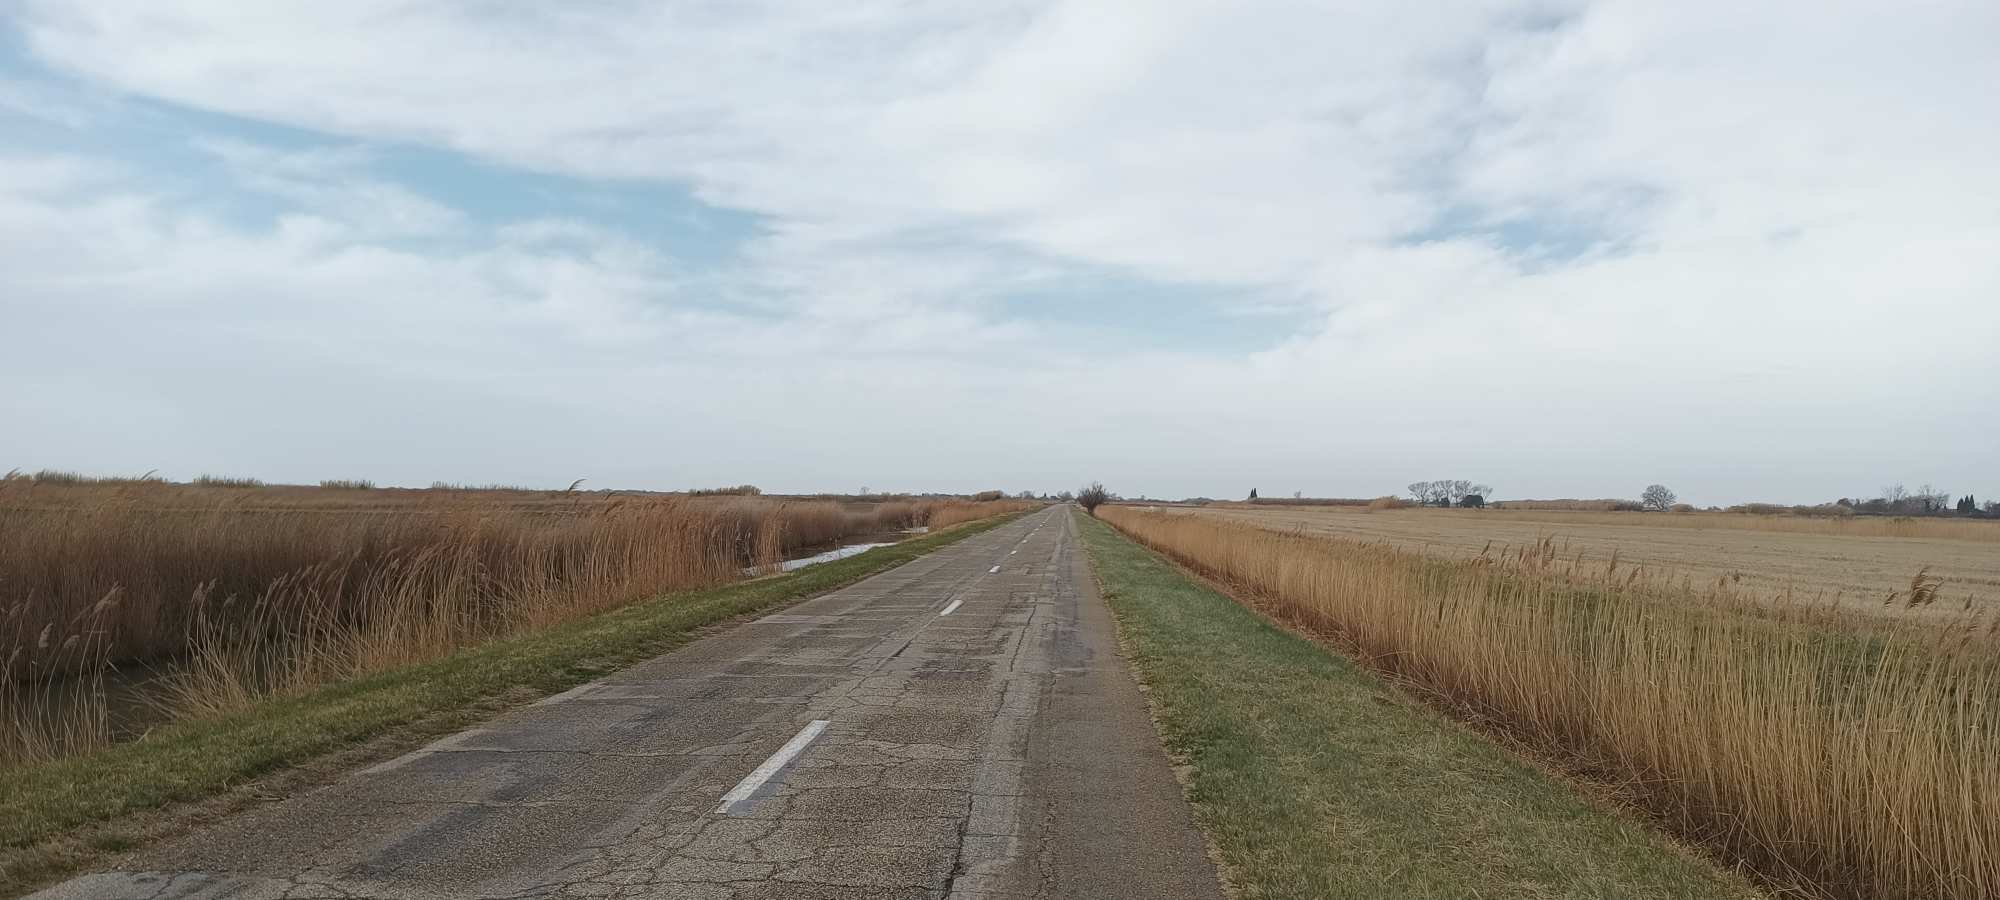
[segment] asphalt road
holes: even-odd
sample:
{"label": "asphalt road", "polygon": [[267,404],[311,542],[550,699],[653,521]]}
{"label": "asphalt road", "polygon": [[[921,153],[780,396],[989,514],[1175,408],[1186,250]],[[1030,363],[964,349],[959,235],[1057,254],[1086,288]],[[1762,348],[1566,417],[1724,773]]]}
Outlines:
{"label": "asphalt road", "polygon": [[48,899],[493,898],[548,897],[743,898],[1220,898],[1215,874],[1117,646],[1109,613],[1095,591],[1067,509],[1057,506],[847,588],[752,622],[353,775],[332,786],[256,810],[124,861],[124,870],[83,876],[35,896]]}

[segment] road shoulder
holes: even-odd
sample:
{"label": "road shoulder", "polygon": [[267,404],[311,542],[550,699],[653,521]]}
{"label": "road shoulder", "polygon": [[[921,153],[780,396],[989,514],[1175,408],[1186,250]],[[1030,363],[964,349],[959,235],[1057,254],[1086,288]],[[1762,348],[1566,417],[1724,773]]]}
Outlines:
{"label": "road shoulder", "polygon": [[1039,651],[1050,668],[1023,756],[1020,864],[997,880],[960,881],[960,885],[990,888],[993,894],[965,892],[962,896],[1091,898],[1095,900],[1221,900],[1223,895],[1214,863],[1155,730],[1137,680],[1119,650],[1113,618],[1100,595],[1069,516],[1061,512],[1060,526],[1070,530],[1052,563],[1052,589],[1046,603],[1059,606],[1043,618],[1053,626],[1039,629]]}

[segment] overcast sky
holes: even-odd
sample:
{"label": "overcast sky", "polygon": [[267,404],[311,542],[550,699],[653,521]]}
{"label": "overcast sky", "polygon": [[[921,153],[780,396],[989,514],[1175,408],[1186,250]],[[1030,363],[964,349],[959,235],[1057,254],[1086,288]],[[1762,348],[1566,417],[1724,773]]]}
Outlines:
{"label": "overcast sky", "polygon": [[1658,480],[1696,503],[1827,500],[1901,482],[2000,496],[2000,3],[1969,2],[1029,2],[1025,0],[652,3],[0,0],[0,467],[322,478],[675,488],[753,481],[770,491],[1061,489],[1093,477],[1129,495],[1379,495],[1419,478],[1471,477],[1506,497],[1631,496]]}

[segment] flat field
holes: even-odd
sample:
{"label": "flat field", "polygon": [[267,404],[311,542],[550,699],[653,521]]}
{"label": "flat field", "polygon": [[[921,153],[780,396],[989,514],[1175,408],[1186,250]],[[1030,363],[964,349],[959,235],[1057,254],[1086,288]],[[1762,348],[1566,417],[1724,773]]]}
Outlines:
{"label": "flat field", "polygon": [[[1650,574],[1689,578],[1697,588],[1726,579],[1734,590],[1769,596],[1791,593],[1794,598],[1861,608],[1880,608],[1892,592],[1906,599],[1919,571],[1943,580],[1934,610],[1961,610],[1969,597],[1975,609],[2000,609],[2000,521],[1823,520],[1713,513],[1626,513],[1432,509],[1368,510],[1350,507],[1208,508],[1195,511],[1275,530],[1336,535],[1458,558],[1509,552],[1553,539],[1560,559],[1580,559],[1586,568],[1618,558],[1621,568],[1642,567]],[[1881,536],[1891,528],[1913,536]]]}

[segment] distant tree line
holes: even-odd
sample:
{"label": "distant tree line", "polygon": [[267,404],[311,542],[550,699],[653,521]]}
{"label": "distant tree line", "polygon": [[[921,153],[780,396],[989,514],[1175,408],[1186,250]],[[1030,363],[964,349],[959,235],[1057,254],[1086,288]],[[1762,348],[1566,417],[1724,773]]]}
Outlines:
{"label": "distant tree line", "polygon": [[[1834,502],[1814,505],[1796,505],[1752,502],[1724,507],[1708,507],[1708,511],[1760,515],[1791,515],[1809,517],[1842,517],[1860,515],[2000,517],[2000,502],[1989,501],[1983,504],[1972,494],[1960,496],[1954,501],[1951,493],[1926,485],[1914,491],[1897,484],[1882,489],[1878,497],[1867,499],[1842,498]],[[1644,490],[1639,501],[1617,500],[1580,501],[1507,501],[1506,506],[1524,508],[1594,509],[1612,511],[1659,511],[1692,512],[1696,507],[1678,502],[1674,491],[1661,484],[1652,484]]]}
{"label": "distant tree line", "polygon": [[1483,508],[1492,491],[1490,486],[1463,479],[1443,479],[1439,480],[1412,482],[1408,487],[1412,501],[1421,506],[1476,508]]}
{"label": "distant tree line", "polygon": [[1983,504],[1972,494],[1961,495],[1954,503],[1951,493],[1926,484],[1913,491],[1898,483],[1880,489],[1879,496],[1867,499],[1841,498],[1832,505],[1863,515],[1944,516],[2000,517],[2000,501],[1988,501]]}

